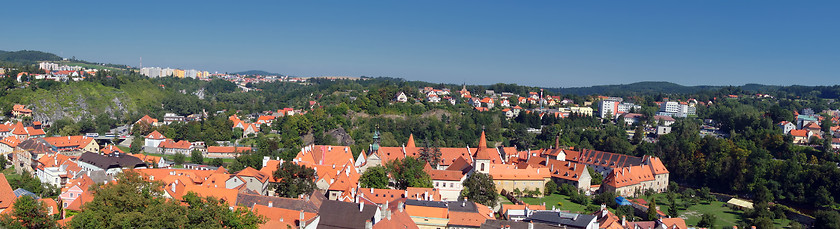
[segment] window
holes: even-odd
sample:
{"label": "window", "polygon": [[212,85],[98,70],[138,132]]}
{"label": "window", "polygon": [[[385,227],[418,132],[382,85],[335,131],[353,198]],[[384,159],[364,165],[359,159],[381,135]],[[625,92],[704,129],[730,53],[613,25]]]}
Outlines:
{"label": "window", "polygon": [[480,167],[480,171],[484,171],[485,169],[485,164],[483,163],[481,163]]}

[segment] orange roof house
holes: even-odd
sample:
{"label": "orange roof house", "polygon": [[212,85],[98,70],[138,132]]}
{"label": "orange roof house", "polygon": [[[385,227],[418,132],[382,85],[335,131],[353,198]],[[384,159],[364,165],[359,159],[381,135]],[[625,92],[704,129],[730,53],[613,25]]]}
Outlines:
{"label": "orange roof house", "polygon": [[25,106],[20,104],[15,104],[14,106],[13,104],[12,115],[14,115],[16,117],[31,117],[32,115],[32,110],[30,109],[25,108]]}
{"label": "orange roof house", "polygon": [[291,228],[300,228],[301,222],[305,223],[317,217],[316,213],[300,211],[282,208],[284,206],[272,207],[265,206],[263,205],[256,204],[250,209],[254,212],[267,218],[267,222],[261,225],[260,228],[287,228],[287,226]]}
{"label": "orange roof house", "polygon": [[108,145],[99,150],[104,154],[108,155],[113,153],[126,154],[121,149],[113,145]]}
{"label": "orange roof house", "polygon": [[[147,136],[146,135],[146,139],[162,140],[167,138],[166,137],[156,130],[155,130]],[[147,115],[146,117],[148,117]]]}
{"label": "orange roof house", "polygon": [[146,115],[143,116],[143,117],[136,122],[134,123],[137,124],[143,122],[144,122],[149,125],[154,126],[159,126],[158,119],[151,118],[150,116]]}
{"label": "orange roof house", "polygon": [[97,152],[99,149],[99,145],[95,142],[93,138],[88,137],[84,136],[65,136],[61,137],[45,137],[42,139],[49,144],[54,147],[59,151],[73,151],[78,150],[92,152]]}

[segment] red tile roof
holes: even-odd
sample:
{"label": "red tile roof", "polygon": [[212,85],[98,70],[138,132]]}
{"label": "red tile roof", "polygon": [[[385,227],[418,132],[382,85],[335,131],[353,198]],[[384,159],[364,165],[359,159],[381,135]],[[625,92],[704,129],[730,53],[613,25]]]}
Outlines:
{"label": "red tile roof", "polygon": [[65,136],[61,137],[44,137],[43,139],[49,144],[58,148],[68,148],[79,149],[86,146],[91,143],[94,139],[89,137],[83,136]]}
{"label": "red tile roof", "polygon": [[166,140],[160,143],[159,148],[163,148],[164,149],[168,148],[177,149],[188,149],[192,146],[190,142],[183,140],[176,142],[174,140],[170,139],[166,139]]}
{"label": "red tile roof", "polygon": [[11,207],[14,202],[16,198],[16,197],[5,176],[5,174],[0,173],[0,210],[6,209]]}
{"label": "red tile roof", "polygon": [[126,153],[119,148],[113,145],[107,145],[101,149],[102,152],[107,155],[113,153],[117,153],[124,154]]}
{"label": "red tile roof", "polygon": [[135,123],[145,122],[150,125],[154,124],[158,122],[158,119],[151,118],[150,116],[146,115],[145,115]]}
{"label": "red tile roof", "polygon": [[152,139],[157,140],[166,139],[166,137],[164,136],[156,130],[145,137],[148,139]]}
{"label": "red tile roof", "polygon": [[456,214],[450,214],[450,219],[448,223],[448,227],[479,227],[487,220],[482,214],[475,212],[459,212]]}
{"label": "red tile roof", "polygon": [[804,129],[800,129],[802,130],[791,130],[790,133],[792,136],[799,137],[807,137],[809,131]]}

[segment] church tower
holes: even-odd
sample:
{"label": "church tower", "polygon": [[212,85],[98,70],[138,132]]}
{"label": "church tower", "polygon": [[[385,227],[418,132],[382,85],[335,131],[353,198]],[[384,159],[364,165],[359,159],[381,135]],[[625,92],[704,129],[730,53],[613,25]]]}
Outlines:
{"label": "church tower", "polygon": [[478,149],[474,158],[474,168],[475,172],[486,173],[484,174],[489,174],[489,170],[491,163],[490,150],[487,146],[486,136],[484,131],[482,131],[479,141]]}

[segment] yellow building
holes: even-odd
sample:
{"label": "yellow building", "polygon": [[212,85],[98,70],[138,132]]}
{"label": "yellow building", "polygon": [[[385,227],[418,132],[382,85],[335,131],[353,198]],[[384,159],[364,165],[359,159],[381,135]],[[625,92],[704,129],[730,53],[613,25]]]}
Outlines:
{"label": "yellow building", "polygon": [[175,69],[174,72],[174,76],[180,78],[184,78],[185,76],[185,71],[181,69]]}
{"label": "yellow building", "polygon": [[533,168],[517,169],[514,165],[494,164],[489,166],[489,173],[496,185],[497,192],[501,192],[503,190],[510,192],[518,189],[521,191],[530,190],[528,191],[538,190],[541,194],[547,182],[551,181],[551,175],[548,168]]}

